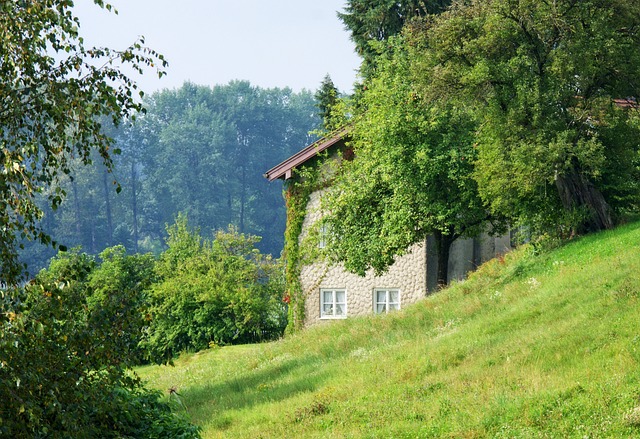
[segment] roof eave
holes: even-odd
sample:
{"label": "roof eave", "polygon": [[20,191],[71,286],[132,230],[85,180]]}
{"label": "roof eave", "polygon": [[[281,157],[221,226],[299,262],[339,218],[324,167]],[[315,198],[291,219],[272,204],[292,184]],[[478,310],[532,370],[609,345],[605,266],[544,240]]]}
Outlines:
{"label": "roof eave", "polygon": [[293,170],[337,143],[343,139],[350,132],[350,126],[347,126],[335,131],[311,144],[292,156],[267,171],[263,176],[270,182],[278,179],[289,180],[293,175]]}

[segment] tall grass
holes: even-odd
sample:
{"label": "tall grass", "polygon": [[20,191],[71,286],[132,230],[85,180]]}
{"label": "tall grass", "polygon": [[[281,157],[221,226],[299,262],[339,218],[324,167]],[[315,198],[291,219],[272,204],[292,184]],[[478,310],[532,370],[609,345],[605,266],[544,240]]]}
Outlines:
{"label": "tall grass", "polygon": [[530,246],[485,264],[468,279],[394,314],[351,319],[313,328],[275,343],[217,348],[197,354],[181,356],[174,367],[145,367],[138,371],[154,388],[178,390],[169,396],[201,427],[205,438],[298,438],[417,438],[440,437],[463,438],[565,438],[640,437],[640,222],[612,231],[576,240],[555,250],[539,254]]}

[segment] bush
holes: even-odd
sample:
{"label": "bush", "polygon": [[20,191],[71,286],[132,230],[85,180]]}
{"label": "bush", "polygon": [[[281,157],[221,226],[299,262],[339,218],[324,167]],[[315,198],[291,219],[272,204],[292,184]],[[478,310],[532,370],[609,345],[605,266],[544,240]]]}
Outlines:
{"label": "bush", "polygon": [[111,342],[118,345],[116,350],[126,352],[128,364],[133,365],[138,365],[146,361],[147,356],[140,343],[149,325],[150,316],[149,311],[148,292],[155,279],[155,258],[151,255],[127,255],[124,246],[117,246],[104,250],[100,255],[102,263],[92,271],[88,278],[88,297],[87,302],[91,326],[99,326],[104,323],[108,323],[108,329],[113,337]]}
{"label": "bush", "polygon": [[255,247],[258,238],[241,234],[231,227],[228,232],[218,232],[213,241],[203,240],[196,232],[188,231],[186,218],[180,216],[175,225],[169,227],[168,250],[160,256],[157,266],[157,274],[162,280],[152,287],[152,320],[146,345],[153,361],[168,361],[182,351],[195,351],[207,348],[213,344],[249,343],[278,338],[282,335],[286,324],[286,307],[282,301],[283,281],[282,267],[268,256],[261,255]]}
{"label": "bush", "polygon": [[[0,292],[0,399],[2,403],[0,414],[0,437],[63,437],[67,438],[120,437],[152,438],[157,437],[199,437],[198,429],[172,414],[167,406],[159,400],[159,394],[145,390],[140,381],[127,367],[130,344],[120,342],[121,328],[111,319],[96,318],[88,301],[87,288],[95,263],[91,257],[73,252],[53,261],[49,270],[42,273],[31,283],[23,288]],[[166,429],[167,435],[157,432]]]}

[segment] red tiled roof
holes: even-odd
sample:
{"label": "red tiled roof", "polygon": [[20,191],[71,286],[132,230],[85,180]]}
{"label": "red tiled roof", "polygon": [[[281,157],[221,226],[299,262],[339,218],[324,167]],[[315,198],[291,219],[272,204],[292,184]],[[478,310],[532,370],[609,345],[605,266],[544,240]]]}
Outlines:
{"label": "red tiled roof", "polygon": [[320,153],[341,141],[351,131],[349,126],[337,130],[309,145],[300,151],[269,170],[264,175],[270,182],[279,179],[287,180],[292,177],[293,169],[303,164]]}

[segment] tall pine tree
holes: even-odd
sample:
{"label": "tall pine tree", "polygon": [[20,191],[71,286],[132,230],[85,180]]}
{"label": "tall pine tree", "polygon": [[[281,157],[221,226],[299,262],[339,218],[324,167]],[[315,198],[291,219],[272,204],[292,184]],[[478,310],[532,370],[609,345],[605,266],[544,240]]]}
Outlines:
{"label": "tall pine tree", "polygon": [[336,128],[332,112],[339,100],[339,91],[333,82],[329,74],[324,77],[319,89],[315,92],[315,98],[317,102],[318,114],[319,118],[322,120],[323,128],[328,131],[331,131]]}

